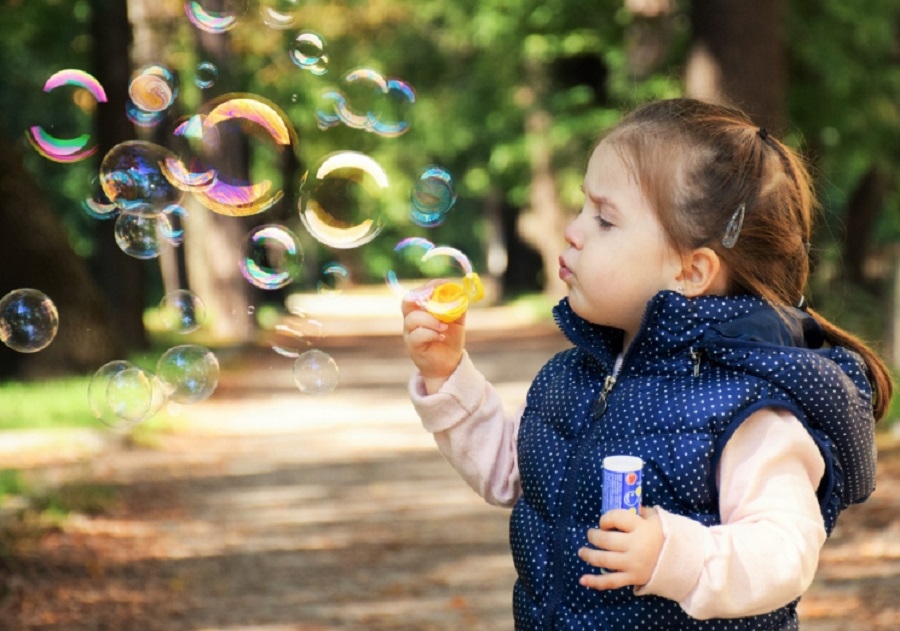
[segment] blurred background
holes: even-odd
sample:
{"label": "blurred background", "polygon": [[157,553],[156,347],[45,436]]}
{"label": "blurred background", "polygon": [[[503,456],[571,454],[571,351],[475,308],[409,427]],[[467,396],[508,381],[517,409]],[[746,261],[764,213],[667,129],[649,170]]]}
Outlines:
{"label": "blurred background", "polygon": [[[38,442],[33,461],[11,457],[24,431],[98,427],[129,449],[176,434],[185,410],[166,405],[156,391],[156,373],[207,363],[201,384],[182,382],[182,406],[266,395],[279,388],[340,396],[343,385],[389,385],[399,397],[410,370],[400,355],[398,291],[428,277],[474,271],[484,280],[486,299],[471,306],[475,339],[503,340],[484,352],[500,376],[533,369],[500,353],[539,337],[548,353],[560,342],[544,329],[551,304],[564,293],[556,273],[563,228],[577,207],[588,150],[598,134],[643,100],[683,95],[732,102],[810,160],[823,210],[810,253],[813,263],[809,302],[824,315],[875,344],[891,366],[900,366],[900,4],[896,0],[7,0],[0,5],[0,298],[28,288],[40,290],[59,315],[45,346],[0,347],[0,507],[19,497],[48,508],[46,474],[39,485],[28,472],[59,448]],[[56,503],[108,507],[106,485]],[[172,366],[161,361],[169,349],[189,344],[201,358]],[[98,381],[117,402],[102,401],[99,409],[89,392]],[[323,354],[306,366],[290,362],[323,347]],[[882,441],[890,435],[896,411],[881,426]]]}

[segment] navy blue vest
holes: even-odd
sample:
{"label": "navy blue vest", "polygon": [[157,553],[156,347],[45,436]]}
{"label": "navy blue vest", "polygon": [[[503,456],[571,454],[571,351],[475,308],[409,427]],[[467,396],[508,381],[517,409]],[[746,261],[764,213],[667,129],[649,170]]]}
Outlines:
{"label": "navy blue vest", "polygon": [[523,492],[511,515],[510,540],[518,577],[514,592],[515,627],[520,630],[555,629],[728,629],[784,630],[797,628],[796,602],[765,615],[734,619],[702,621],[690,618],[676,602],[653,596],[635,597],[632,587],[602,592],[578,586],[579,576],[598,571],[579,559],[576,551],[586,543],[586,531],[599,521],[602,485],[601,460],[609,454],[639,455],[644,461],[643,502],[712,525],[720,523],[715,475],[719,456],[732,433],[751,413],[767,405],[787,409],[803,422],[821,450],[827,468],[818,492],[826,530],[830,533],[839,512],[849,504],[863,500],[874,490],[875,460],[871,391],[860,357],[842,348],[822,349],[823,332],[809,315],[794,309],[777,312],[754,297],[702,297],[689,300],[672,292],[662,292],[649,303],[643,323],[609,392],[601,395],[621,344],[621,331],[593,325],[575,315],[565,299],[553,310],[559,326],[575,346],[554,356],[542,369],[530,388],[518,438],[518,460]]}

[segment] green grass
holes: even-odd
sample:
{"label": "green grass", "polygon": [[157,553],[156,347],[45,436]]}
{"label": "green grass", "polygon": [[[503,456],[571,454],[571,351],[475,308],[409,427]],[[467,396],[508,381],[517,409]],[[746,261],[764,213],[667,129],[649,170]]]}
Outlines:
{"label": "green grass", "polygon": [[41,382],[0,382],[0,430],[96,427],[99,423],[90,410],[87,393],[91,377],[76,377],[70,378],[46,380]]}

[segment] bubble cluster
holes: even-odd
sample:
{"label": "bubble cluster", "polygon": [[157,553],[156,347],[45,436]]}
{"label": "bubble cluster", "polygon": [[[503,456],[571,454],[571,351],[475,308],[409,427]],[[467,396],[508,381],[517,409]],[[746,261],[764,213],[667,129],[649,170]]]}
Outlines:
{"label": "bubble cluster", "polygon": [[310,234],[323,244],[340,249],[354,248],[372,241],[383,228],[383,196],[389,184],[388,176],[381,166],[368,155],[353,151],[343,151],[333,153],[320,160],[301,182],[299,207],[301,220]]}
{"label": "bubble cluster", "polygon": [[59,320],[56,306],[48,296],[39,290],[30,288],[22,288],[7,293],[0,301],[0,340],[12,350],[23,353],[34,353],[47,347],[54,339],[58,330]]}
{"label": "bubble cluster", "polygon": [[271,290],[282,288],[293,282],[302,269],[303,255],[302,248],[297,237],[286,227],[276,224],[267,224],[253,229],[245,237],[242,244],[239,266],[244,277],[252,284],[260,289]]}
{"label": "bubble cluster", "polygon": [[181,345],[168,349],[157,361],[157,373],[170,400],[180,403],[196,403],[207,399],[217,388],[219,377],[219,362],[215,355],[207,348],[197,345]]}
{"label": "bubble cluster", "polygon": [[94,416],[107,426],[116,429],[125,429],[156,415],[166,403],[167,398],[161,382],[156,375],[125,360],[114,360],[103,365],[93,375],[88,387],[88,402]]}
{"label": "bubble cluster", "polygon": [[327,90],[322,96],[323,105],[316,114],[317,123],[320,129],[326,129],[342,123],[348,127],[374,133],[387,138],[395,138],[409,132],[409,115],[411,106],[416,102],[416,94],[411,85],[401,79],[387,78],[379,72],[370,68],[360,68],[349,72],[342,79],[342,89]]}
{"label": "bubble cluster", "polygon": [[316,349],[312,349],[301,354],[295,361],[293,367],[293,380],[302,394],[320,395],[330,393],[337,387],[339,380],[339,370],[336,361],[326,352]]}

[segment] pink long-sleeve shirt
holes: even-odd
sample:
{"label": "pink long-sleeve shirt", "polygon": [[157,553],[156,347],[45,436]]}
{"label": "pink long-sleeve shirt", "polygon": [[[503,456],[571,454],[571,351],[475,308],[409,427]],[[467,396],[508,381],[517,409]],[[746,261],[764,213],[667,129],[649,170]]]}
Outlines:
{"label": "pink long-sleeve shirt", "polygon": [[[753,413],[732,436],[723,450],[717,473],[721,525],[709,527],[657,507],[665,539],[654,571],[647,585],[634,588],[637,595],[656,595],[677,601],[689,616],[700,619],[739,617],[769,612],[794,600],[806,591],[813,579],[826,534],[816,495],[825,465],[817,445],[794,415],[780,409],[766,408]],[[410,397],[425,429],[432,433],[441,453],[479,495],[492,505],[511,507],[522,493],[515,447],[522,410],[509,415],[495,390],[464,353],[458,368],[435,394],[427,394],[419,372],[410,381]]]}

